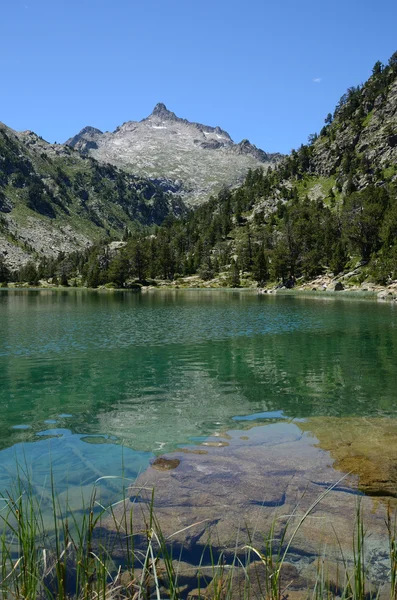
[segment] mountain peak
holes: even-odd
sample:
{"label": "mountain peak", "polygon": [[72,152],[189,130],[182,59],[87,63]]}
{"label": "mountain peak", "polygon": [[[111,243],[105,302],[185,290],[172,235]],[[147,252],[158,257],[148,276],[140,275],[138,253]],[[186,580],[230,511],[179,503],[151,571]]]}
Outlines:
{"label": "mountain peak", "polygon": [[65,145],[68,145],[72,147],[77,147],[82,154],[87,154],[90,149],[98,149],[98,139],[103,135],[102,131],[94,127],[90,126],[86,126],[76,135],[65,142]]}
{"label": "mountain peak", "polygon": [[153,110],[151,115],[149,116],[156,116],[165,119],[175,119],[176,117],[175,113],[172,112],[168,110],[164,103],[157,103]]}
{"label": "mountain peak", "polygon": [[149,116],[139,121],[127,121],[112,133],[107,132],[102,135],[90,129],[66,142],[82,153],[91,156],[101,162],[112,164],[140,176],[147,176],[157,180],[167,180],[167,189],[171,190],[171,186],[192,205],[200,203],[221,189],[223,185],[233,186],[244,180],[249,169],[255,169],[265,164],[275,164],[279,159],[279,155],[268,155],[247,142],[239,145],[234,143],[229,134],[219,127],[213,127],[182,118],[169,110],[164,103],[158,102]]}
{"label": "mountain peak", "polygon": [[152,114],[157,114],[160,112],[169,112],[165,104],[160,102],[161,103],[157,103],[153,110]]}
{"label": "mountain peak", "polygon": [[103,132],[97,128],[90,126],[86,126],[80,131],[80,135],[88,134],[95,135],[103,135]]}

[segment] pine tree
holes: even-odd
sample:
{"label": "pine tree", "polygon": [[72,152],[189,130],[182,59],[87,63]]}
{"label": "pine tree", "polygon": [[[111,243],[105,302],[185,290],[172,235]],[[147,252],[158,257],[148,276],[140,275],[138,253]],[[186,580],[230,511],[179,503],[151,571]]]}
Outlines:
{"label": "pine tree", "polygon": [[39,281],[38,273],[35,264],[30,260],[25,266],[21,268],[20,273],[20,281],[26,282],[30,285],[37,285]]}
{"label": "pine tree", "polygon": [[199,276],[205,281],[211,280],[214,276],[214,271],[211,259],[212,258],[208,255],[203,261],[203,262],[199,270]]}
{"label": "pine tree", "polygon": [[230,287],[236,288],[235,287],[240,287],[240,271],[238,267],[237,262],[233,259],[232,259],[229,271],[229,276],[228,280]]}
{"label": "pine tree", "polygon": [[66,270],[64,267],[61,271],[60,280],[60,284],[63,286],[68,287],[69,285]]}
{"label": "pine tree", "polygon": [[92,288],[97,288],[99,284],[100,280],[100,274],[98,262],[97,258],[95,257],[93,262],[88,266],[88,271],[86,279],[86,283],[87,287]]}
{"label": "pine tree", "polygon": [[10,280],[11,274],[4,260],[3,256],[0,256],[0,283],[6,283]]}
{"label": "pine tree", "polygon": [[133,244],[129,246],[128,252],[130,261],[131,269],[131,273],[139,279],[137,280],[144,280],[146,277],[149,258],[147,246],[143,239],[133,240]]}
{"label": "pine tree", "polygon": [[261,244],[258,248],[254,256],[253,265],[253,275],[255,279],[258,283],[258,285],[263,285],[267,281],[269,276],[268,265],[267,260],[265,254],[264,244]]}
{"label": "pine tree", "polygon": [[108,281],[113,283],[119,288],[123,288],[129,273],[129,267],[128,262],[126,258],[123,254],[119,254],[114,257],[109,266],[107,273],[107,277]]}
{"label": "pine tree", "polygon": [[330,267],[335,276],[344,270],[348,257],[344,243],[340,240],[336,242],[331,260],[330,261]]}

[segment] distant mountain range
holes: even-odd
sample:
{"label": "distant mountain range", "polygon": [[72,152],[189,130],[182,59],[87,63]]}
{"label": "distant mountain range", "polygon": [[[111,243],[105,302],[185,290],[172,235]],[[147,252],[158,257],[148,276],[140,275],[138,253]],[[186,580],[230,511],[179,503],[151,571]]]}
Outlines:
{"label": "distant mountain range", "polygon": [[276,153],[270,154],[258,149],[247,140],[235,144],[228,133],[219,127],[212,127],[192,122],[178,117],[160,102],[148,117],[139,122],[129,121],[117,128],[113,133],[101,131],[92,127],[85,127],[79,134],[67,140],[66,144],[103,163],[109,163],[140,176],[152,178],[167,191],[180,195],[187,204],[196,205],[208,199],[211,194],[216,194],[223,186],[232,187],[242,182],[250,168],[274,166],[283,156]]}

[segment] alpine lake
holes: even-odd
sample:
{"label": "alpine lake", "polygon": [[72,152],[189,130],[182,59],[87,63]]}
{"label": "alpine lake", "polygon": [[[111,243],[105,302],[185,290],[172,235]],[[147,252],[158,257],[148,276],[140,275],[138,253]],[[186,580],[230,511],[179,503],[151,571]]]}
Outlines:
{"label": "alpine lake", "polygon": [[0,290],[0,490],[3,495],[14,486],[17,476],[27,477],[45,512],[54,485],[60,502],[78,515],[94,488],[102,506],[119,501],[122,489],[127,490],[127,505],[143,506],[154,488],[155,511],[166,536],[171,536],[181,558],[190,563],[201,559],[210,535],[215,552],[233,551],[248,540],[259,549],[275,518],[293,514],[298,518],[323,494],[292,542],[288,558],[298,574],[312,574],[321,555],[336,563],[342,549],[348,561],[358,504],[365,520],[368,579],[376,586],[388,578],[386,515],[388,508],[396,509],[397,485],[397,304],[318,293],[318,297],[293,294],[257,295],[254,291],[212,290],[156,290],[139,293],[44,289],[40,290]]}

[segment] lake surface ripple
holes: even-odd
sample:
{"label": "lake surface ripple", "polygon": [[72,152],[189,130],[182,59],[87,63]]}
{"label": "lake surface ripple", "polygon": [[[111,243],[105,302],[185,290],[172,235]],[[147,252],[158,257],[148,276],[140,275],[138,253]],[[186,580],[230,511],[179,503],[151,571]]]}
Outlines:
{"label": "lake surface ripple", "polygon": [[265,424],[322,417],[395,419],[397,415],[397,307],[375,302],[266,296],[234,291],[158,291],[146,293],[105,293],[76,290],[1,291],[0,298],[0,486],[3,491],[15,479],[15,459],[26,466],[38,486],[48,480],[50,462],[61,493],[71,486],[88,486],[99,476],[124,474],[130,480],[147,468],[152,457],[202,442],[208,437],[260,425],[259,432],[266,437]]}

